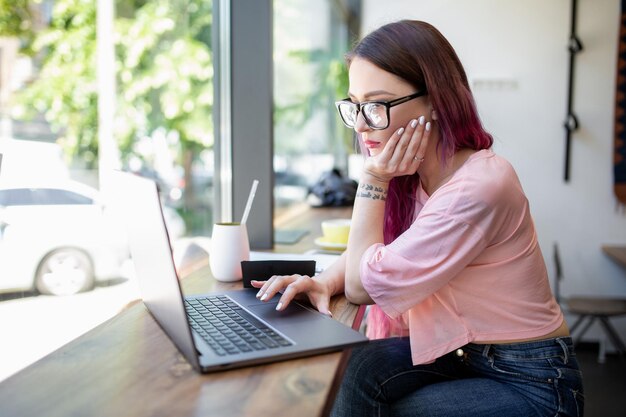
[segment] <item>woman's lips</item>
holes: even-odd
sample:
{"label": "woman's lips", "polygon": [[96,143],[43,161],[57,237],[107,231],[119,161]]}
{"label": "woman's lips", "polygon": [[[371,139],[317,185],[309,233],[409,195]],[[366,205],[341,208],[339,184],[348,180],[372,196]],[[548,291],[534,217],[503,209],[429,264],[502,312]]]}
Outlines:
{"label": "woman's lips", "polygon": [[366,147],[370,149],[379,147],[380,146],[380,142],[368,140],[366,140],[363,142]]}

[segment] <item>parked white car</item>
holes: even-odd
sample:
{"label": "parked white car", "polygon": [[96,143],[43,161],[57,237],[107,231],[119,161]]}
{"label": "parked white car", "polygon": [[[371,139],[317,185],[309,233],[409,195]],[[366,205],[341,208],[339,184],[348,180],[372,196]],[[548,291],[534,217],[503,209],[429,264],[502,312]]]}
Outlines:
{"label": "parked white car", "polygon": [[96,279],[109,279],[121,276],[121,266],[128,257],[128,248],[124,231],[109,214],[105,205],[99,199],[97,191],[78,183],[64,181],[61,185],[51,184],[32,186],[14,186],[0,189],[0,291],[37,290],[44,294],[67,295],[93,289]]}
{"label": "parked white car", "polygon": [[[122,266],[129,257],[128,245],[123,224],[105,204],[97,190],[77,182],[67,180],[58,183],[30,185],[0,186],[0,292],[35,290],[43,294],[68,295],[92,289],[96,282],[123,277]],[[185,233],[182,219],[172,210],[166,210],[166,217],[174,237]]]}

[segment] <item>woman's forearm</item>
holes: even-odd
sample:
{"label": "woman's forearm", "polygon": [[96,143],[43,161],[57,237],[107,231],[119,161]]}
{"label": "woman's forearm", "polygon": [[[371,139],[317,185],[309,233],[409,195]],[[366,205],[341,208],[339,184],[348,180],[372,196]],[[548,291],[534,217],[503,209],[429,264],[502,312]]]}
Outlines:
{"label": "woman's forearm", "polygon": [[348,300],[356,304],[372,304],[373,301],[362,285],[360,274],[360,267],[362,258],[365,252],[372,244],[384,242],[383,229],[384,212],[388,186],[388,182],[380,180],[370,175],[364,174],[359,185],[353,211],[348,247],[346,254],[345,294]]}

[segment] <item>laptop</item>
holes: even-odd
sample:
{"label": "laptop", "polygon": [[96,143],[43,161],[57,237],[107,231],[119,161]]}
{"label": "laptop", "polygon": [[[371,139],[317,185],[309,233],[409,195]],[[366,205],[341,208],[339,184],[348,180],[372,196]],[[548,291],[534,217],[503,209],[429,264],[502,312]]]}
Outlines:
{"label": "laptop", "polygon": [[156,184],[151,180],[119,171],[113,171],[111,182],[113,205],[126,224],[131,253],[134,263],[142,299],[147,309],[190,364],[199,372],[206,373],[330,352],[367,342],[367,338],[358,332],[304,304],[293,302],[282,312],[275,311],[279,296],[268,302],[261,302],[255,297],[257,290],[249,289],[232,290],[207,294],[183,296],[173,259],[172,252]]}

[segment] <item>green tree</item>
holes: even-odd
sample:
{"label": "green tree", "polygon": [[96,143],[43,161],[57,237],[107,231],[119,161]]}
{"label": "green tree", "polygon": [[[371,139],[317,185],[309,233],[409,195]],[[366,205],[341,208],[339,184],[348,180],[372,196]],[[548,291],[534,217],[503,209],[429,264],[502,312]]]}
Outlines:
{"label": "green tree", "polygon": [[[43,114],[52,127],[59,135],[59,141],[69,158],[84,161],[88,167],[97,167],[97,94],[95,68],[96,36],[96,27],[95,0],[62,0],[55,3],[51,20],[46,28],[36,32],[31,50],[37,57],[37,62],[40,67],[35,79],[15,96],[16,102],[12,113],[17,119],[29,120],[38,114]],[[29,8],[34,9],[33,1]]]}
{"label": "green tree", "polygon": [[22,42],[22,51],[25,53],[32,53],[31,46],[35,33],[33,29],[34,25],[34,10],[31,4],[40,2],[31,0],[0,0],[0,36],[11,37],[18,37]]}
{"label": "green tree", "polygon": [[[333,136],[332,142],[337,142],[349,152],[352,140],[352,134],[343,124],[336,115],[334,108],[335,101],[345,98],[348,90],[348,72],[343,57],[334,57],[332,52],[320,49],[289,51],[287,56],[294,67],[305,68],[311,65],[314,69],[311,74],[312,78],[308,91],[287,104],[276,103],[274,113],[275,123],[283,123],[291,127],[302,128],[313,116],[314,112],[323,109],[330,113],[329,124],[329,131]],[[305,141],[282,140],[276,142],[277,152],[286,154],[303,152],[306,145]]]}
{"label": "green tree", "polygon": [[213,65],[209,46],[212,20],[210,0],[183,1],[179,0],[154,0],[141,5],[131,16],[118,18],[116,22],[116,49],[118,57],[118,79],[120,95],[118,102],[118,121],[116,125],[116,137],[120,138],[122,155],[130,155],[134,141],[138,138],[151,135],[160,128],[178,137],[180,145],[179,162],[184,168],[186,189],[185,195],[187,207],[195,206],[191,175],[192,164],[201,150],[213,147],[213,135],[212,109],[213,103]]}
{"label": "green tree", "polygon": [[[192,163],[200,151],[213,145],[212,108],[212,64],[210,51],[211,17],[211,0],[147,0],[121,1],[116,4],[118,12],[114,24],[114,39],[116,50],[116,76],[118,84],[118,93],[115,135],[119,142],[123,160],[128,159],[134,152],[133,144],[139,139],[152,136],[158,130],[178,138],[178,162],[184,165],[188,202],[193,202],[190,177]],[[39,58],[39,71],[35,79],[15,97],[14,116],[27,121],[38,113],[44,114],[46,119],[59,134],[58,141],[72,161],[82,161],[90,168],[96,168],[98,159],[97,123],[96,46],[96,0],[56,0],[49,25],[42,30],[33,30],[32,24],[20,24],[16,16],[27,16],[30,23],[39,0],[0,1],[0,34],[19,36],[27,48]]]}
{"label": "green tree", "polygon": [[[348,71],[343,58],[352,40],[351,26],[359,15],[354,11],[358,2],[353,0],[338,0],[326,2],[329,25],[322,23],[316,24],[311,21],[311,9],[305,0],[275,0],[274,51],[276,61],[275,70],[274,124],[275,128],[275,153],[284,156],[298,156],[303,154],[333,152],[335,164],[340,168],[344,168],[353,145],[351,131],[343,126],[335,111],[334,102],[345,97],[348,89]],[[315,140],[297,140],[310,134],[312,121],[318,124],[320,119],[325,120],[326,126],[316,126]],[[305,25],[319,26],[312,32],[308,32]],[[298,25],[304,26],[301,32]],[[321,33],[323,27],[327,32]]]}

